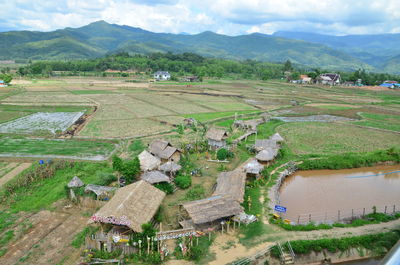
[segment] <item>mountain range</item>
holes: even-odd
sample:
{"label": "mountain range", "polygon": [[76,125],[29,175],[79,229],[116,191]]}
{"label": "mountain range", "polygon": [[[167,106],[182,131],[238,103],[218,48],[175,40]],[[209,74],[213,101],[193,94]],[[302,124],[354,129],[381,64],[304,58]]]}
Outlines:
{"label": "mountain range", "polygon": [[22,59],[45,60],[60,59],[65,60],[91,58],[103,56],[109,53],[122,52],[136,53],[169,52],[177,53],[188,52],[193,52],[204,56],[239,60],[252,59],[261,61],[280,62],[290,59],[293,63],[309,67],[317,67],[335,70],[352,70],[362,68],[372,71],[384,71],[392,73],[400,73],[400,34],[364,35],[335,36],[298,32],[277,32],[272,35],[258,33],[236,36],[228,36],[207,31],[199,34],[192,35],[185,33],[178,34],[156,33],[133,27],[108,23],[104,21],[100,21],[78,28],[67,28],[49,32],[25,31],[12,31],[0,33],[0,59]]}

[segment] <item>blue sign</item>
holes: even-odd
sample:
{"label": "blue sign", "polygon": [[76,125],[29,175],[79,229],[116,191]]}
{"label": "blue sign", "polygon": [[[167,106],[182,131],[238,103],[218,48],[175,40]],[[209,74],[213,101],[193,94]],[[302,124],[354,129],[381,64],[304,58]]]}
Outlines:
{"label": "blue sign", "polygon": [[39,164],[42,165],[44,164],[44,160],[39,160]]}
{"label": "blue sign", "polygon": [[276,205],[275,206],[275,211],[279,212],[286,213],[287,208],[282,206]]}

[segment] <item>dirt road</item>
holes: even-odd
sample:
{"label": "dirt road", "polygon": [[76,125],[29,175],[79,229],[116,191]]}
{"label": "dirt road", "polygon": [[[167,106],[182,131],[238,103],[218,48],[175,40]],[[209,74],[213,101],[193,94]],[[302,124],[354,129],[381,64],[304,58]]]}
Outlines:
{"label": "dirt road", "polygon": [[7,182],[20,173],[24,170],[31,166],[32,163],[21,163],[21,164],[8,173],[2,177],[0,179],[0,188]]}

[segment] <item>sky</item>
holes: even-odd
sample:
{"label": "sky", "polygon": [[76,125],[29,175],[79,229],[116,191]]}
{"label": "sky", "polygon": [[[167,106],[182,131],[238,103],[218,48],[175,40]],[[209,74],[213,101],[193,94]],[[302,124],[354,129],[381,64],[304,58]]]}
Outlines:
{"label": "sky", "polygon": [[156,0],[152,1],[140,0],[0,0],[1,5],[0,14],[0,31],[25,30],[50,31],[67,27],[80,27],[99,20],[104,20],[109,23],[139,27],[153,32],[184,33],[194,34],[209,30],[217,33],[229,35],[239,35],[257,32],[268,34],[278,31],[301,31],[335,35],[364,34],[400,33],[400,0],[394,0],[258,0]]}

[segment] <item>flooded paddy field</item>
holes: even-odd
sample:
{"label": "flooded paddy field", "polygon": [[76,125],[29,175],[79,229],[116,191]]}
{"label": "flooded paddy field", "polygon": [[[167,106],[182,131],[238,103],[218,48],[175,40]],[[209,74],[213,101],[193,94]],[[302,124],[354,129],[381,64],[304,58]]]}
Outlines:
{"label": "flooded paddy field", "polygon": [[378,212],[384,212],[386,206],[386,212],[389,213],[400,211],[400,165],[393,166],[379,166],[363,168],[336,170],[323,170],[299,171],[286,179],[280,189],[280,205],[287,207],[287,213],[284,217],[294,222],[307,223],[309,220],[317,222],[334,222],[340,219],[345,219],[358,216],[372,212],[372,207],[376,206]]}
{"label": "flooded paddy field", "polygon": [[354,119],[347,118],[345,117],[330,115],[312,115],[308,116],[303,116],[283,117],[274,117],[274,119],[277,119],[286,122],[327,122],[346,121],[354,121]]}

